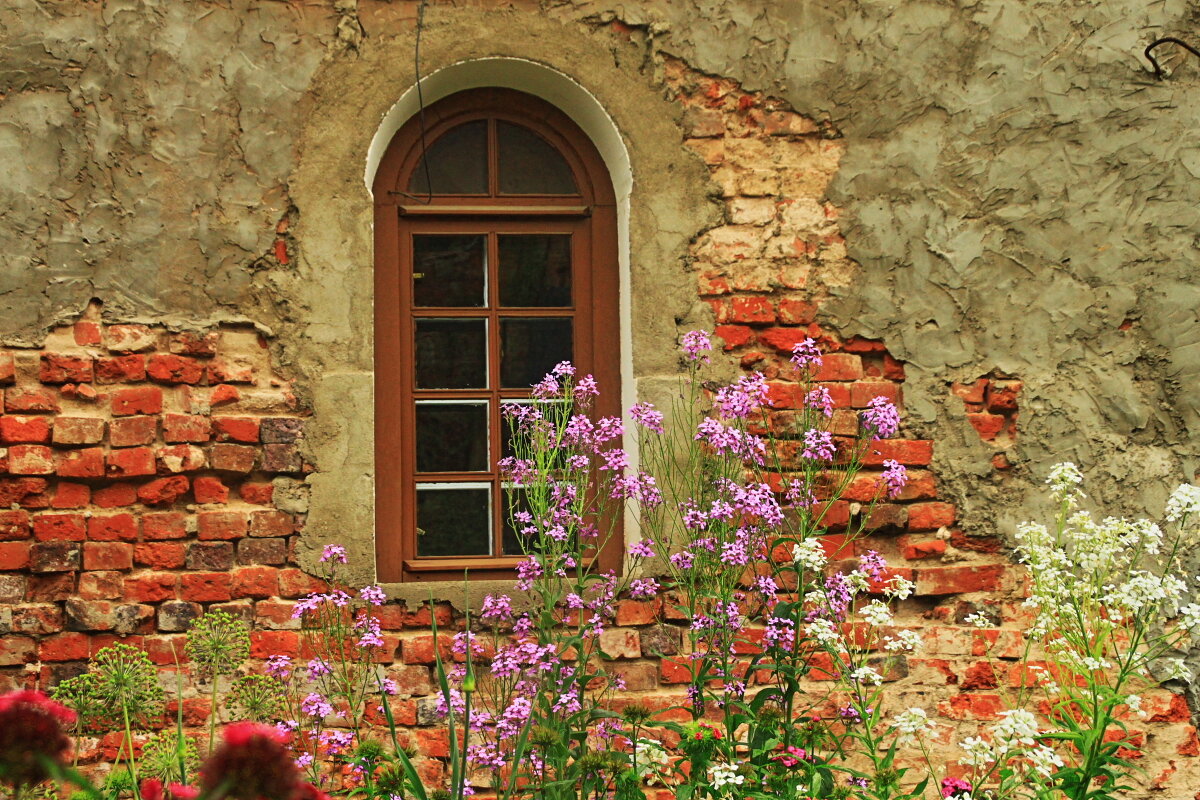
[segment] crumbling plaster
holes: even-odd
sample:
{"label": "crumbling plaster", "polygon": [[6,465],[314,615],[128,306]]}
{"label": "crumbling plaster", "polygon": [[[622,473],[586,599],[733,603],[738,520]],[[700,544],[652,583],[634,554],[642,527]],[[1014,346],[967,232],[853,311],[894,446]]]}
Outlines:
{"label": "crumbling plaster", "polygon": [[[674,317],[695,313],[690,281],[677,279],[686,242],[716,220],[701,166],[681,148],[675,108],[663,98],[656,72],[666,55],[780,97],[800,112],[831,124],[846,139],[846,153],[831,193],[858,276],[821,309],[827,326],[880,339],[907,364],[907,424],[938,441],[935,464],[969,531],[1003,530],[1028,513],[1037,480],[1051,462],[1068,457],[1089,467],[1099,502],[1132,511],[1158,507],[1170,482],[1191,476],[1197,466],[1200,286],[1193,260],[1200,213],[1200,71],[1185,61],[1166,82],[1153,79],[1138,54],[1153,35],[1196,31],[1197,13],[1183,0],[1058,0],[967,3],[707,0],[631,3],[558,1],[481,4],[431,1],[423,46],[427,71],[467,58],[508,55],[539,60],[575,78],[599,98],[627,138],[636,186],[631,232],[635,272],[660,289],[635,312],[640,376],[666,372]],[[0,121],[3,338],[36,343],[56,320],[74,317],[96,296],[108,318],[194,325],[217,320],[251,320],[273,333],[277,361],[296,375],[315,412],[314,538],[369,530],[371,369],[370,202],[361,181],[369,139],[389,106],[411,84],[414,2],[377,0],[14,2],[0,9]],[[1001,479],[948,387],[998,369],[1024,380],[1014,472]]]}

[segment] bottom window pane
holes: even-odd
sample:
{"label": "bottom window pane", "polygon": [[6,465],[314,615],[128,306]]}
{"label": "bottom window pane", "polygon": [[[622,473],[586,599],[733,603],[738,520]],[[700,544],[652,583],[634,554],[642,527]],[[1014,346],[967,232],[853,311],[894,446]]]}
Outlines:
{"label": "bottom window pane", "polygon": [[444,556],[487,556],[492,554],[490,487],[462,488],[458,485],[417,486],[417,557]]}
{"label": "bottom window pane", "polygon": [[529,536],[519,532],[530,524],[513,518],[514,513],[524,512],[528,514],[528,505],[525,490],[507,486],[504,491],[502,544],[504,555],[513,556],[525,555],[525,550],[522,546],[523,541],[527,548],[531,543]]}

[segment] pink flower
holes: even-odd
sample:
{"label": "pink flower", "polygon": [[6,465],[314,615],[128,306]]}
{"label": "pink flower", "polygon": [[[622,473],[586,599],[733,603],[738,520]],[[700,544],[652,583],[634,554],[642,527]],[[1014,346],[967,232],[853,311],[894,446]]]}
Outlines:
{"label": "pink flower", "polygon": [[74,723],[76,716],[73,712],[39,692],[24,690],[0,695],[0,780],[18,789],[39,783],[50,777],[45,762],[52,762],[61,765],[71,745],[63,727]]}
{"label": "pink flower", "polygon": [[630,415],[633,420],[645,428],[652,431],[660,434],[664,432],[663,414],[655,409],[651,403],[640,403],[630,407]]}
{"label": "pink flower", "polygon": [[835,447],[832,434],[828,431],[822,431],[811,429],[804,432],[804,448],[800,456],[816,461],[832,462],[835,454]]}
{"label": "pink flower", "polygon": [[798,370],[810,370],[822,366],[822,359],[820,351],[815,340],[810,337],[793,344],[791,361]]}
{"label": "pink flower", "polygon": [[347,563],[346,549],[342,546],[334,544],[330,544],[324,546],[320,560],[323,564],[332,561],[343,564]]}
{"label": "pink flower", "polygon": [[651,599],[656,596],[659,589],[658,583],[652,578],[631,580],[629,593],[631,597],[638,599]]}
{"label": "pink flower", "polygon": [[898,462],[892,459],[888,459],[883,462],[884,470],[881,477],[889,498],[897,498],[906,485],[908,480],[906,468]]}
{"label": "pink flower", "polygon": [[253,722],[237,722],[225,728],[223,743],[201,768],[202,789],[206,795],[219,795],[230,800],[293,800],[300,787],[299,774],[287,748],[288,737],[271,727]]}
{"label": "pink flower", "polygon": [[699,330],[693,330],[683,335],[681,347],[688,360],[694,362],[703,360],[706,364],[711,360],[704,354],[712,350],[712,344],[707,332]]}
{"label": "pink flower", "polygon": [[871,431],[873,440],[890,438],[898,431],[900,422],[899,413],[895,406],[886,397],[878,396],[868,402],[868,408],[862,412],[861,417],[864,427]]}
{"label": "pink flower", "polygon": [[824,386],[817,386],[806,394],[804,402],[806,407],[818,410],[826,417],[832,417],[833,414],[834,404],[828,388]]}

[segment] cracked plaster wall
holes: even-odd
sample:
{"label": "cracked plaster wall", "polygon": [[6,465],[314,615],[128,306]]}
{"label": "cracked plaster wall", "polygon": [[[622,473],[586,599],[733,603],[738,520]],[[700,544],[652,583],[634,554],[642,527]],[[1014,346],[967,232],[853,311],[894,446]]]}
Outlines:
{"label": "cracked plaster wall", "polygon": [[[1055,460],[1071,457],[1091,469],[1099,502],[1128,511],[1158,508],[1170,482],[1190,477],[1197,467],[1200,284],[1194,264],[1200,209],[1200,70],[1185,61],[1167,82],[1153,79],[1138,54],[1154,35],[1194,32],[1198,15],[1184,1],[892,2],[701,0],[619,3],[553,2],[431,3],[426,43],[430,68],[472,55],[523,55],[561,66],[594,90],[626,133],[641,188],[679,180],[692,201],[645,209],[633,228],[635,242],[654,239],[640,262],[678,257],[689,238],[714,222],[695,160],[686,155],[661,102],[661,67],[668,56],[784,99],[796,111],[831,124],[845,139],[845,155],[830,193],[858,275],[823,307],[824,322],[844,334],[879,338],[908,365],[906,406],[914,432],[938,440],[936,466],[971,530],[1005,529],[1024,515],[1039,475]],[[350,443],[369,435],[371,344],[368,216],[359,160],[351,177],[341,171],[364,151],[379,117],[411,81],[413,2],[375,0],[16,2],[0,8],[0,224],[4,243],[0,295],[5,340],[36,343],[55,320],[73,318],[96,296],[108,318],[185,325],[214,320],[250,320],[274,333],[278,361],[300,377],[328,450],[320,467],[350,498],[370,490],[370,459]],[[1001,481],[948,385],[997,370],[1024,380],[1014,476]],[[334,157],[328,141],[362,132]],[[351,522],[370,524],[362,510],[345,509]]]}

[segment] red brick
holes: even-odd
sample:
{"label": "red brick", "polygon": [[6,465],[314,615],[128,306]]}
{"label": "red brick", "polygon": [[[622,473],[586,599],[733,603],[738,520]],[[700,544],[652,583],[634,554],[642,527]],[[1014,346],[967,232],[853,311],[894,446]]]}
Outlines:
{"label": "red brick", "polygon": [[28,569],[30,563],[30,543],[21,541],[0,542],[0,571],[11,571]]}
{"label": "red brick", "polygon": [[151,541],[181,539],[187,537],[186,518],[184,514],[177,512],[158,512],[145,514],[141,516],[143,540]]}
{"label": "red brick", "polygon": [[216,331],[203,333],[186,331],[170,335],[168,348],[170,352],[184,355],[205,357],[216,355],[219,336]]}
{"label": "red brick", "polygon": [[0,385],[5,385],[12,384],[15,379],[15,365],[12,353],[0,353]]}
{"label": "red brick", "polygon": [[203,476],[195,479],[193,483],[193,492],[197,503],[208,504],[226,504],[229,497],[229,490],[219,478],[211,476]]}
{"label": "red brick", "polygon": [[107,470],[109,475],[116,477],[126,477],[152,475],[156,473],[156,468],[153,450],[148,447],[136,447],[111,451],[107,457]]}
{"label": "red brick", "polygon": [[257,455],[256,448],[243,445],[225,444],[215,444],[210,450],[210,460],[212,468],[217,470],[242,473],[248,473],[253,471]]}
{"label": "red brick", "polygon": [[1015,412],[1018,407],[1018,397],[1023,385],[1021,381],[994,381],[987,395],[986,407],[988,411],[998,413]]}
{"label": "red brick", "polygon": [[109,508],[133,505],[137,500],[137,490],[134,485],[126,482],[118,482],[93,491],[92,501],[94,505],[104,508]]}
{"label": "red brick", "polygon": [[736,296],[730,302],[729,321],[735,323],[751,324],[774,323],[776,315],[773,304],[769,298],[757,296]]}
{"label": "red brick", "polygon": [[160,471],[175,473],[195,471],[206,467],[206,456],[203,450],[195,445],[185,444],[177,444],[160,448],[155,452]]}
{"label": "red brick", "polygon": [[222,384],[215,387],[211,393],[209,402],[211,407],[213,408],[240,400],[241,396],[240,392],[236,387],[226,384]]}
{"label": "red brick", "polygon": [[239,539],[245,536],[247,532],[247,521],[245,513],[235,512],[206,511],[198,513],[198,539],[203,540],[232,540]]}
{"label": "red brick", "polygon": [[266,598],[278,595],[278,570],[268,566],[246,566],[235,568],[232,573],[233,591],[234,597]]}
{"label": "red brick", "polygon": [[251,658],[265,659],[273,655],[286,655],[294,658],[299,655],[300,647],[300,634],[293,631],[253,631],[250,636],[251,640]]}
{"label": "red brick", "polygon": [[903,554],[905,559],[912,560],[917,560],[941,555],[945,553],[947,545],[945,541],[937,539],[932,540],[926,540],[907,543],[903,546]]}
{"label": "red brick", "polygon": [[60,404],[56,393],[51,390],[40,387],[34,388],[10,389],[4,394],[4,408],[7,413],[35,413],[42,412],[57,413],[60,409]]}
{"label": "red brick", "polygon": [[86,542],[83,546],[83,565],[85,570],[128,570],[133,568],[133,545],[119,542]]}
{"label": "red brick", "polygon": [[89,658],[89,637],[82,633],[70,632],[47,637],[40,640],[37,653],[39,660],[48,662],[83,661]]}
{"label": "red brick", "polygon": [[186,573],[181,576],[181,595],[184,600],[196,602],[206,602],[230,600],[232,596],[231,591],[232,578],[228,573],[220,572],[208,573]]}
{"label": "red brick", "polygon": [[259,439],[259,422],[258,418],[242,417],[213,417],[212,422],[215,440],[219,442],[228,442],[257,443]]}
{"label": "red brick", "polygon": [[[805,328],[791,328],[775,327],[759,331],[757,338],[759,342],[770,347],[780,354],[791,355],[793,346],[809,337],[809,331]],[[830,378],[821,378],[826,381]]]}
{"label": "red brick", "polygon": [[62,602],[76,594],[75,576],[69,572],[55,574],[38,574],[29,576],[26,598],[31,601],[54,602]]}
{"label": "red brick", "polygon": [[908,470],[908,482],[898,496],[900,500],[925,500],[937,498],[937,491],[936,480],[932,473],[927,470]]}
{"label": "red brick", "polygon": [[990,383],[989,379],[981,378],[970,384],[964,384],[956,382],[951,384],[951,392],[966,403],[979,405],[984,403],[985,393]]}
{"label": "red brick", "polygon": [[999,415],[987,413],[967,413],[967,419],[984,441],[993,441],[1003,430],[1007,422],[1006,417]]}
{"label": "red brick", "polygon": [[147,374],[153,380],[164,383],[173,384],[197,384],[204,375],[204,368],[200,362],[188,357],[172,354],[157,354],[149,357],[147,364]]}
{"label": "red brick", "polygon": [[271,505],[273,497],[273,485],[269,483],[264,483],[244,482],[239,486],[238,493],[239,497],[244,501],[251,504],[260,505]]}
{"label": "red brick", "polygon": [[862,458],[862,464],[870,466],[879,466],[886,460],[894,460],[906,466],[927,466],[932,462],[933,442],[928,440],[887,439],[871,442]]}
{"label": "red brick", "polygon": [[162,635],[144,637],[143,648],[147,653],[152,662],[161,666],[172,666],[178,664],[186,664],[188,660],[185,651],[186,637],[182,636]]}
{"label": "red brick", "polygon": [[100,477],[104,475],[104,450],[100,448],[86,448],[77,450],[55,453],[56,471],[59,476],[79,478],[94,477]]}
{"label": "red brick", "polygon": [[692,677],[689,664],[683,660],[671,658],[665,658],[660,661],[659,668],[660,681],[664,684],[678,684],[690,682]]}
{"label": "red brick", "polygon": [[109,426],[109,443],[115,447],[125,447],[151,444],[157,436],[158,418],[154,416],[130,416],[112,420]]}
{"label": "red brick", "polygon": [[1001,712],[1007,710],[1008,706],[1000,696],[995,694],[964,693],[953,696],[938,703],[937,711],[940,716],[955,720],[991,720],[998,719]]}
{"label": "red brick", "polygon": [[92,357],[88,356],[79,356],[50,353],[42,353],[40,360],[39,380],[43,383],[55,384],[92,382],[93,377]]}
{"label": "red brick", "polygon": [[717,325],[715,329],[715,335],[724,341],[724,349],[728,351],[748,344],[753,340],[754,334],[753,330],[749,327],[738,325]]}
{"label": "red brick", "polygon": [[254,383],[254,371],[251,366],[233,361],[228,361],[218,358],[209,364],[207,371],[207,381],[213,384],[244,383]]}
{"label": "red brick", "polygon": [[33,519],[33,529],[34,537],[39,541],[85,541],[87,532],[87,520],[82,514],[41,514]]}
{"label": "red brick", "polygon": [[249,536],[254,537],[280,537],[287,536],[295,532],[296,528],[294,518],[285,512],[275,511],[259,511],[250,513]]}
{"label": "red brick", "polygon": [[815,321],[817,306],[811,302],[793,299],[782,299],[779,304],[779,322],[786,324],[792,324],[807,325]]}
{"label": "red brick", "polygon": [[113,324],[106,329],[107,347],[110,351],[119,352],[133,352],[153,350],[156,346],[158,337],[154,330],[145,325],[137,324]]}
{"label": "red brick", "polygon": [[125,599],[141,603],[153,603],[175,598],[178,590],[179,576],[173,573],[165,572],[151,572],[128,577],[124,580],[124,595]]}
{"label": "red brick", "polygon": [[956,508],[954,504],[939,502],[912,503],[908,507],[908,529],[916,531],[930,531],[953,525],[956,519]]}
{"label": "red brick", "polygon": [[61,394],[65,397],[71,398],[90,403],[97,402],[101,396],[95,388],[88,384],[65,384],[60,387]]}
{"label": "red brick", "polygon": [[96,382],[102,384],[109,384],[125,382],[140,382],[146,379],[145,356],[134,354],[121,356],[97,358],[95,365]]}
{"label": "red brick", "polygon": [[825,353],[822,357],[823,363],[814,376],[817,381],[856,381],[864,376],[861,357],[857,355],[846,353]]}
{"label": "red brick", "polygon": [[111,406],[113,414],[117,416],[128,416],[138,414],[158,414],[162,412],[162,390],[158,387],[132,387],[116,390],[112,395]]}
{"label": "red brick", "polygon": [[[436,663],[435,650],[435,638],[433,634],[422,634],[401,640],[401,653],[403,664],[423,664],[430,665]],[[438,637],[437,648],[444,663],[449,662],[452,658],[450,636],[443,634]]]}
{"label": "red brick", "polygon": [[119,599],[123,592],[123,582],[122,573],[115,571],[95,571],[81,573],[79,577],[79,588],[78,593],[81,598],[87,600],[104,600]]}
{"label": "red brick", "polygon": [[58,509],[65,509],[82,508],[89,504],[91,491],[88,485],[66,482],[59,482],[56,486],[51,502],[51,507]]}
{"label": "red brick", "polygon": [[0,416],[0,439],[5,443],[46,443],[50,441],[50,423],[46,418],[36,417]]}
{"label": "red brick", "polygon": [[326,587],[323,581],[296,568],[288,568],[279,570],[280,590],[280,597],[289,598],[298,598],[311,593],[325,591]]}
{"label": "red brick", "polygon": [[101,542],[133,542],[138,540],[138,527],[137,518],[128,513],[110,515],[95,515],[89,518],[87,522],[88,533],[87,538],[92,541]]}
{"label": "red brick", "polygon": [[53,439],[54,444],[68,445],[97,444],[103,440],[105,429],[105,423],[103,419],[84,417],[57,417],[54,422]]}
{"label": "red brick", "polygon": [[166,414],[163,420],[163,438],[166,443],[203,443],[209,441],[211,434],[211,420],[207,417],[195,415],[175,414]]}
{"label": "red brick", "polygon": [[850,385],[851,406],[855,408],[866,408],[871,401],[878,397],[883,397],[893,404],[900,404],[900,385],[890,382],[868,381],[858,381]]}
{"label": "red brick", "polygon": [[151,481],[138,488],[137,497],[144,504],[153,506],[158,505],[170,505],[188,493],[190,483],[187,477],[181,476],[172,476]]}
{"label": "red brick", "polygon": [[80,320],[73,324],[73,335],[75,343],[80,346],[99,345],[102,343],[102,327],[98,322],[91,320]]}
{"label": "red brick", "polygon": [[28,512],[19,510],[1,510],[0,515],[0,541],[11,541],[28,539],[31,534],[31,526]]}
{"label": "red brick", "polygon": [[134,551],[134,558],[135,564],[155,569],[178,569],[183,567],[185,563],[185,547],[182,543],[170,542],[156,542],[150,543],[136,544]]}
{"label": "red brick", "polygon": [[617,609],[616,624],[620,626],[641,625],[652,624],[657,618],[661,601],[656,599],[652,601],[622,600],[618,602]]}
{"label": "red brick", "polygon": [[976,566],[959,566],[924,568],[917,571],[916,595],[939,595],[994,591],[1000,588],[1006,567],[1002,563]]}

